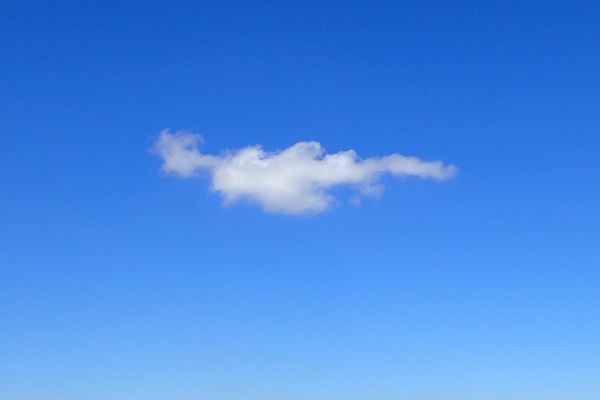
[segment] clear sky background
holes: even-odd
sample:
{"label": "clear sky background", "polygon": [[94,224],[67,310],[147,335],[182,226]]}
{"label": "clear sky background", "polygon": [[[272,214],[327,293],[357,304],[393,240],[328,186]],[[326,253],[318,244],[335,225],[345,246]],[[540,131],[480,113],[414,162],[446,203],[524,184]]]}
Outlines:
{"label": "clear sky background", "polygon": [[[3,2],[0,17],[0,161],[0,399],[245,400],[481,400],[600,399],[600,6],[594,1],[268,2],[14,2]],[[303,140],[318,140],[330,153],[354,148],[363,158],[397,152],[457,164],[460,174],[446,182],[386,178],[383,196],[351,206],[345,189],[338,193],[340,202],[322,214],[310,216],[272,215],[249,203],[225,207],[203,177],[186,180],[164,177],[160,160],[147,152],[161,129],[196,131],[204,136],[203,150],[210,153],[257,144],[274,151]]]}

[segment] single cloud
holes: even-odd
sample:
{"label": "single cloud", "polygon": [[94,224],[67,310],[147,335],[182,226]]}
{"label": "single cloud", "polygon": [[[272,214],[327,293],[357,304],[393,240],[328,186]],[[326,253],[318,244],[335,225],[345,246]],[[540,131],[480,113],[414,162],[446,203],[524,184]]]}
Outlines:
{"label": "single cloud", "polygon": [[[211,190],[220,194],[228,205],[243,199],[259,204],[266,212],[289,214],[304,214],[317,213],[327,210],[335,199],[329,191],[333,187],[346,185],[357,189],[364,196],[378,195],[384,189],[379,182],[382,175],[387,174],[398,177],[412,176],[437,180],[446,180],[456,175],[457,167],[438,161],[424,161],[418,158],[394,154],[382,157],[360,159],[354,150],[350,150],[327,154],[320,143],[313,141],[297,143],[281,151],[267,152],[260,146],[251,146],[217,155],[202,154],[198,149],[202,139],[200,135],[188,132],[172,132],[163,129],[151,150],[163,159],[162,172],[185,178],[196,176],[201,171],[209,172],[211,179]],[[354,197],[354,203],[358,202],[359,197]]]}

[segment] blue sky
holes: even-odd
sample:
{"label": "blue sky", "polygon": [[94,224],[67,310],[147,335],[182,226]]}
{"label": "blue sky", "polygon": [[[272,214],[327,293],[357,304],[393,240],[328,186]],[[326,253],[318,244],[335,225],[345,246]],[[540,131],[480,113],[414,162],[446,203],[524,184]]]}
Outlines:
{"label": "blue sky", "polygon": [[[410,399],[424,400],[483,399],[598,399],[600,395],[600,155],[600,29],[600,7],[593,2],[235,2],[150,4],[132,1],[122,4],[101,2],[5,3],[0,21],[1,148],[0,189],[0,399],[225,399],[265,400]],[[222,194],[210,192],[211,175],[179,179],[161,171],[162,161],[149,151],[164,129],[199,133],[205,141],[198,148],[209,155],[256,145],[273,152],[303,141],[317,141],[329,154],[352,149],[365,159],[397,153],[457,165],[458,175],[443,181],[381,175],[384,192],[352,206],[355,188],[331,188],[335,200],[321,211],[306,215],[266,212],[259,202],[243,201],[224,207]]]}

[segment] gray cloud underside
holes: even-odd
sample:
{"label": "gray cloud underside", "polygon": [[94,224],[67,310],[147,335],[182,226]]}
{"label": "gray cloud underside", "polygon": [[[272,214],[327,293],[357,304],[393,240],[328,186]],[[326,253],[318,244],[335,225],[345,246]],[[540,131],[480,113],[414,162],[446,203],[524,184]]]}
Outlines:
{"label": "gray cloud underside", "polygon": [[331,187],[347,185],[356,188],[360,194],[369,196],[381,193],[382,187],[379,181],[381,176],[387,174],[398,177],[415,177],[442,180],[455,176],[457,170],[454,165],[447,165],[440,161],[424,161],[418,158],[394,154],[382,157],[360,159],[354,150],[327,154],[318,142],[299,142],[283,150],[275,152],[266,152],[259,146],[251,146],[217,155],[202,154],[198,148],[202,138],[194,133],[163,130],[153,145],[153,152],[163,159],[162,172],[183,178],[195,176],[202,171],[208,172],[211,178],[211,190],[220,194],[227,205],[242,200],[247,200],[260,205],[266,211],[275,213],[294,214],[318,213],[327,210],[335,199],[329,192]]}

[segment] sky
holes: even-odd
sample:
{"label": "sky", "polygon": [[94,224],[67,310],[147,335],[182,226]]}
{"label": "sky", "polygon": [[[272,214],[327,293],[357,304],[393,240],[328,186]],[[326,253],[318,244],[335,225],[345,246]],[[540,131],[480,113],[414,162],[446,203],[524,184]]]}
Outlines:
{"label": "sky", "polygon": [[525,400],[600,399],[600,91],[600,4],[591,1],[269,2],[6,2],[0,14],[0,133],[0,400],[137,400],[359,400]]}

